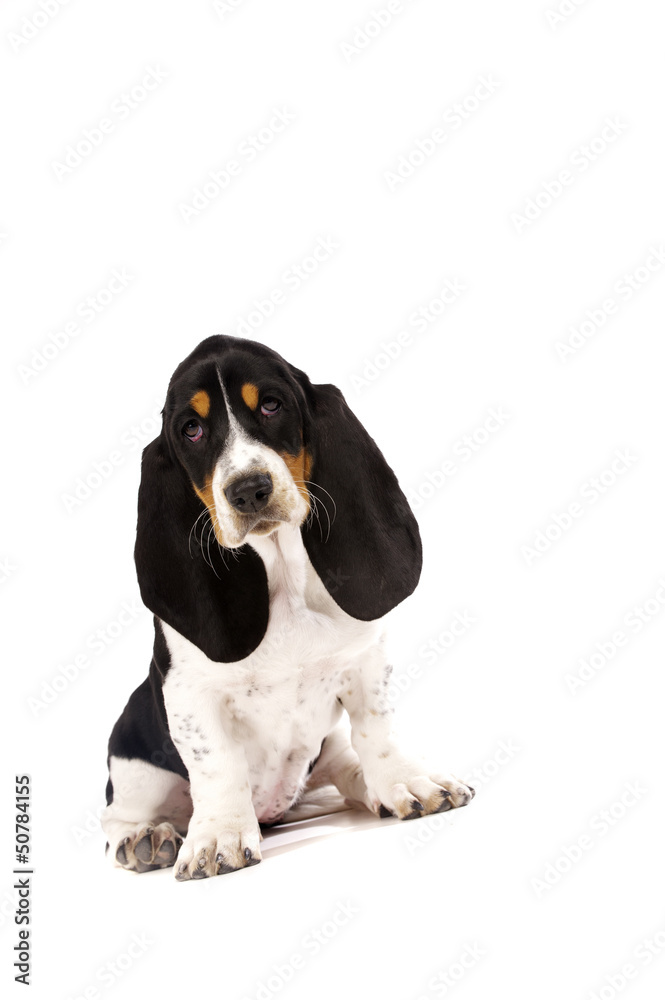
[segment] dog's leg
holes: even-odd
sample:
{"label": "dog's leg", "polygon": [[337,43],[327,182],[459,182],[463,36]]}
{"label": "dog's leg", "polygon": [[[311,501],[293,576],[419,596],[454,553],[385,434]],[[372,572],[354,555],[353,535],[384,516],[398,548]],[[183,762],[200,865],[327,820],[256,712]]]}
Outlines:
{"label": "dog's leg", "polygon": [[319,757],[307,781],[305,795],[306,801],[308,789],[316,789],[333,784],[350,804],[365,807],[372,811],[372,804],[368,794],[359,758],[351,743],[348,723],[340,722],[326,737]]}
{"label": "dog's leg", "polygon": [[219,700],[204,687],[190,686],[183,680],[183,674],[173,664],[162,686],[171,737],[188,771],[193,810],[186,838],[180,850],[175,866],[175,877],[181,881],[223,874],[256,864],[261,860],[259,845],[261,837],[257,818],[252,803],[247,761],[242,745],[225,731]]}
{"label": "dog's leg", "polygon": [[392,710],[387,697],[389,671],[380,642],[355,662],[346,673],[339,697],[350,716],[352,745],[358,756],[367,790],[367,798],[362,798],[374,812],[381,816],[394,815],[402,819],[409,819],[466,805],[475,794],[474,790],[447,772],[427,767],[418,757],[407,756],[399,749],[392,728]]}
{"label": "dog's leg", "polygon": [[108,842],[108,856],[115,866],[141,873],[173,865],[191,814],[191,800],[189,796],[189,783],[178,775],[141,759],[110,756],[110,800],[100,819]]}

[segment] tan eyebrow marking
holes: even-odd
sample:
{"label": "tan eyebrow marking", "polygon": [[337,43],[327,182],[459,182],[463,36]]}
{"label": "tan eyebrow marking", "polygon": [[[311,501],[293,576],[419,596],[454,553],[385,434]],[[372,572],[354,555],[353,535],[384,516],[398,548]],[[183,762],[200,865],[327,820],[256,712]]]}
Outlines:
{"label": "tan eyebrow marking", "polygon": [[199,390],[190,400],[190,406],[196,411],[198,415],[205,419],[208,415],[210,410],[210,395],[204,390]]}
{"label": "tan eyebrow marking", "polygon": [[246,383],[242,385],[241,394],[244,401],[249,408],[253,410],[257,409],[259,393],[257,386],[251,383]]}

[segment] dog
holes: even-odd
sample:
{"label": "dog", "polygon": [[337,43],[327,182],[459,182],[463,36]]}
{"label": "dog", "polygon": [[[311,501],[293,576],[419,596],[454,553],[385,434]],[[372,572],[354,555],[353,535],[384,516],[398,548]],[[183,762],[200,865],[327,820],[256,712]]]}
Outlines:
{"label": "dog", "polygon": [[260,862],[261,827],[288,821],[302,796],[333,785],[347,803],[406,820],[466,805],[475,793],[468,785],[401,752],[393,735],[383,618],[414,591],[421,573],[421,544],[417,524],[392,470],[335,385],[313,385],[307,376],[264,345],[224,335],[205,339],[177,368],[168,387],[161,434],[143,450],[135,555],[141,598],[154,617],[154,650],[147,679],[133,692],[109,740],[107,806],[101,818],[110,857],[115,866],[141,873],[171,866],[180,882],[223,874]]}

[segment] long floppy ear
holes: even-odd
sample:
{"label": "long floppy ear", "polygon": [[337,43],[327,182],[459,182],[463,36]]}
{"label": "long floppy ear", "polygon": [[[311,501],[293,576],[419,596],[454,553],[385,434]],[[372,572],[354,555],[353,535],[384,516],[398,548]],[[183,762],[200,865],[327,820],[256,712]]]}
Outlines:
{"label": "long floppy ear", "polygon": [[380,618],[412,593],[418,582],[422,564],[422,551],[417,523],[393,473],[376,444],[347,405],[340,390],[331,385],[306,385],[302,385],[308,400],[312,418],[307,443],[312,459],[308,488],[316,503],[317,515],[302,528],[304,544],[314,568],[336,603],[352,617],[366,621]]}
{"label": "long floppy ear", "polygon": [[222,555],[206,521],[205,507],[194,492],[183,469],[172,459],[162,435],[144,449],[142,461],[142,476],[139,490],[137,534],[135,560],[142,599],[148,608],[215,661],[232,662],[248,656],[259,644],[267,628],[269,604],[267,579],[262,560],[249,546]]}

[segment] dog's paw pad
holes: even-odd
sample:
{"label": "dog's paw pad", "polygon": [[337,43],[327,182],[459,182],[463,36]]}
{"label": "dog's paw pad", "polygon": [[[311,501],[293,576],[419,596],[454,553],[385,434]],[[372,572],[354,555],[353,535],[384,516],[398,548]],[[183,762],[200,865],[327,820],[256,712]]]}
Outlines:
{"label": "dog's paw pad", "polygon": [[128,858],[127,851],[131,838],[126,836],[120,843],[116,851],[115,858],[118,863],[119,864],[124,867],[128,866]]}
{"label": "dog's paw pad", "polygon": [[130,834],[121,839],[115,851],[115,859],[117,864],[126,869],[142,873],[172,866],[183,840],[170,823],[152,824],[138,824]]}
{"label": "dog's paw pad", "polygon": [[179,837],[174,841],[170,839],[165,839],[162,844],[156,852],[155,857],[155,861],[160,863],[164,867],[170,867],[174,864],[179,848],[183,842],[182,838]]}
{"label": "dog's paw pad", "polygon": [[155,852],[153,841],[154,827],[148,827],[142,837],[134,844],[134,854],[136,858],[144,863],[148,864],[152,863]]}
{"label": "dog's paw pad", "polygon": [[430,811],[433,813],[439,813],[447,811],[454,808],[453,803],[451,800],[450,792],[444,789],[441,789],[439,794],[440,802],[435,808]]}

